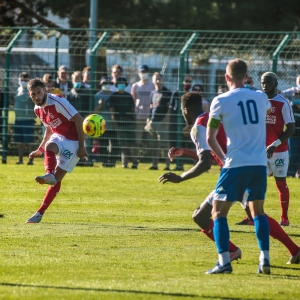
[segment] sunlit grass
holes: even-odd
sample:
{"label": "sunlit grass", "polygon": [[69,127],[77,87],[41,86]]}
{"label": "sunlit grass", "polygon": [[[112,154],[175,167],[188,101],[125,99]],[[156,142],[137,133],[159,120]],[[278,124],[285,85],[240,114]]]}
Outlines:
{"label": "sunlit grass", "polygon": [[[63,181],[61,191],[46,213],[40,224],[25,224],[26,219],[32,215],[39,206],[47,187],[38,185],[33,180],[36,175],[43,174],[43,159],[37,160],[34,166],[15,165],[15,158],[9,157],[8,164],[0,166],[0,193],[1,197],[0,214],[5,215],[0,220],[1,239],[0,254],[0,299],[299,299],[300,265],[286,265],[289,255],[288,251],[276,240],[271,240],[271,254],[272,274],[269,276],[257,275],[258,250],[253,227],[233,225],[245,216],[239,204],[235,205],[230,213],[229,220],[231,238],[243,251],[243,259],[233,265],[233,274],[209,276],[203,273],[215,264],[217,256],[214,244],[199,232],[191,217],[193,211],[204,199],[213,188],[218,177],[218,168],[214,167],[210,172],[192,180],[178,184],[158,184],[157,179],[164,171],[148,171],[150,165],[141,164],[138,170],[122,169],[120,165],[112,169],[105,169],[98,165],[91,167],[78,167]],[[299,203],[298,192],[299,181],[295,179],[288,179],[291,194],[290,209],[290,226],[285,229],[296,242],[300,245],[300,219],[298,213]],[[269,178],[266,211],[278,221],[280,214],[279,201],[274,179]]]}

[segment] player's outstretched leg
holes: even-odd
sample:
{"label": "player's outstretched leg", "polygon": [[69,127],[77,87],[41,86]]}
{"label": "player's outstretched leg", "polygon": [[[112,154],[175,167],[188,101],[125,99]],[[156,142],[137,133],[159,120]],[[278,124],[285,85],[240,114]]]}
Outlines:
{"label": "player's outstretched leg", "polygon": [[52,186],[48,187],[46,194],[40,207],[35,214],[28,219],[25,223],[39,223],[42,219],[43,215],[46,210],[50,205],[58,193],[60,189],[61,185],[61,182],[56,182],[58,183],[54,186]]}
{"label": "player's outstretched leg", "polygon": [[57,163],[56,156],[54,152],[49,150],[46,150],[44,154],[45,158],[44,159],[44,165],[46,172],[46,174],[41,176],[37,176],[35,179],[38,183],[43,184],[48,184],[54,186],[55,186],[57,182],[55,177],[54,175],[54,171],[56,167]]}
{"label": "player's outstretched leg", "polygon": [[300,263],[300,250],[299,246],[294,243],[288,235],[282,228],[277,221],[272,218],[266,214],[265,214],[269,224],[270,230],[270,236],[279,241],[287,248],[290,253],[291,256],[287,264],[295,264]]}
{"label": "player's outstretched leg", "polygon": [[[207,236],[207,237],[213,241],[215,241],[213,233],[214,222],[211,218],[211,214],[212,206],[209,202],[209,197],[213,195],[213,191],[198,208],[194,211],[193,216],[192,216],[195,223],[201,228],[201,232]],[[229,250],[230,260],[231,262],[235,260],[241,259],[242,255],[242,251],[234,244],[229,240]]]}

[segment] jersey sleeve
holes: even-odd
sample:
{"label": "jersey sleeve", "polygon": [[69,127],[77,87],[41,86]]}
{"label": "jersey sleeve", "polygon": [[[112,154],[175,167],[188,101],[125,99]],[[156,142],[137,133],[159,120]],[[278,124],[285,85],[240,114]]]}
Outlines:
{"label": "jersey sleeve", "polygon": [[290,104],[288,101],[285,101],[283,106],[282,109],[282,114],[284,121],[285,124],[292,123],[296,122],[295,121],[291,105]]}
{"label": "jersey sleeve", "polygon": [[209,118],[212,118],[218,120],[222,120],[222,114],[220,102],[218,98],[216,97],[215,97],[212,102],[211,105],[209,114]]}
{"label": "jersey sleeve", "polygon": [[75,115],[79,112],[70,104],[70,103],[67,99],[63,98],[56,98],[56,99],[55,103],[56,111],[60,113],[69,120]]}
{"label": "jersey sleeve", "polygon": [[205,127],[202,125],[194,125],[191,131],[191,137],[196,147],[197,155],[201,154],[203,151],[207,150],[211,150],[206,141],[206,127]]}

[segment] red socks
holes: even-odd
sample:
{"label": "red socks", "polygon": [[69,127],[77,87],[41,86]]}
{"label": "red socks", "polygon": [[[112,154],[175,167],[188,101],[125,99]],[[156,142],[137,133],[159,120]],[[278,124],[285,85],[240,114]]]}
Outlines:
{"label": "red socks", "polygon": [[287,234],[282,228],[277,221],[265,214],[267,218],[269,224],[270,232],[270,236],[279,241],[289,250],[290,254],[294,256],[295,255],[299,252],[299,248],[290,238]]}
{"label": "red socks", "polygon": [[[205,229],[201,229],[202,232],[209,238],[213,241],[215,241],[214,238],[213,231],[214,223],[212,219],[211,218],[209,226]],[[235,245],[229,240],[229,252],[235,252],[237,250],[237,246]]]}
{"label": "red socks", "polygon": [[289,189],[287,185],[286,180],[282,181],[276,181],[276,184],[279,194],[281,209],[281,217],[285,219],[288,219],[288,215],[289,199]]}
{"label": "red socks", "polygon": [[54,174],[54,171],[56,167],[57,163],[55,153],[52,151],[48,151],[47,149],[44,154],[44,166],[47,174],[48,173]]}
{"label": "red socks", "polygon": [[61,182],[56,182],[58,183],[54,186],[49,186],[46,192],[46,194],[40,207],[37,211],[38,212],[43,215],[46,210],[50,205],[58,193],[60,189],[61,185]]}

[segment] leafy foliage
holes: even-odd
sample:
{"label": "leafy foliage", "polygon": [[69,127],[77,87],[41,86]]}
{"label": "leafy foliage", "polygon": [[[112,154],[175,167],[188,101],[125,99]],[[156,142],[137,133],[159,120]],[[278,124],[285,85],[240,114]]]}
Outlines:
{"label": "leafy foliage", "polygon": [[[108,1],[98,0],[98,28],[128,28],[155,29],[159,28],[168,29],[222,30],[290,31],[299,29],[300,23],[300,7],[297,0],[288,0],[283,3],[279,0],[270,1],[262,0],[254,0],[250,2],[240,1],[235,2],[218,0],[217,1],[201,0],[128,0]],[[69,18],[71,28],[85,28],[89,26],[89,16],[90,12],[89,1],[81,0],[74,1],[68,0],[63,1],[63,6],[61,0],[54,0],[50,1],[40,0],[3,0],[0,4],[0,26],[32,26],[37,25],[46,26],[50,26],[45,18],[49,10],[60,17]],[[37,15],[41,18],[36,19]]]}

